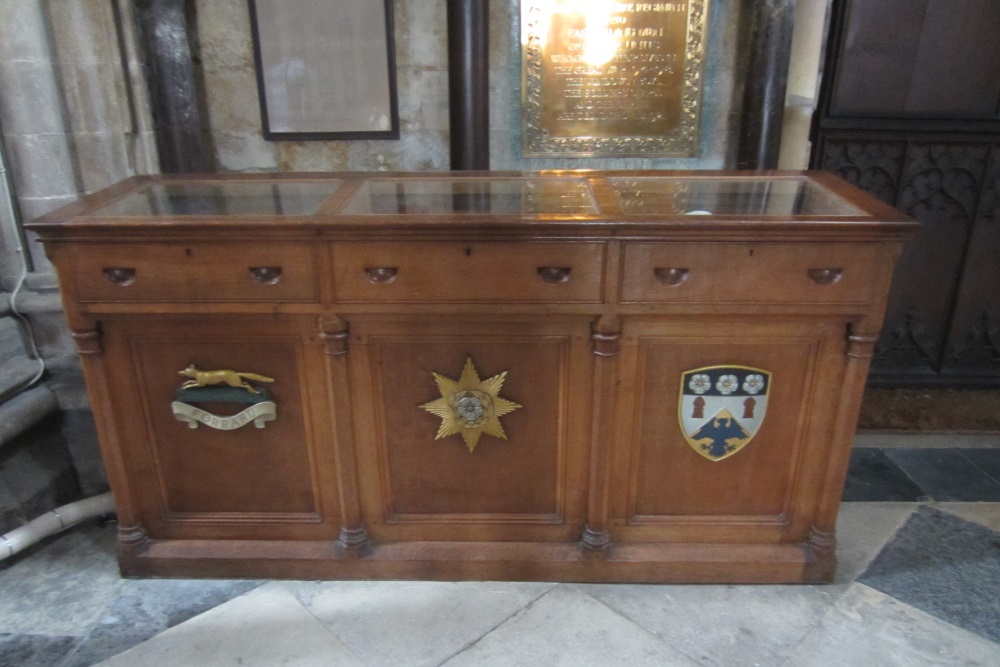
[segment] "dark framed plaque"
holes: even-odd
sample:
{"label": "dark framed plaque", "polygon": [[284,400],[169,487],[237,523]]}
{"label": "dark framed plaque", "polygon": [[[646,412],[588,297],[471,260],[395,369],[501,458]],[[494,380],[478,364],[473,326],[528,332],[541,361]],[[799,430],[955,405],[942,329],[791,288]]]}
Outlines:
{"label": "dark framed plaque", "polygon": [[683,0],[672,2],[587,2],[583,0],[522,0],[522,140],[524,157],[647,156],[692,157],[698,153],[707,0]]}
{"label": "dark framed plaque", "polygon": [[347,139],[396,139],[399,135],[393,32],[392,0],[248,0],[264,136],[268,140]]}

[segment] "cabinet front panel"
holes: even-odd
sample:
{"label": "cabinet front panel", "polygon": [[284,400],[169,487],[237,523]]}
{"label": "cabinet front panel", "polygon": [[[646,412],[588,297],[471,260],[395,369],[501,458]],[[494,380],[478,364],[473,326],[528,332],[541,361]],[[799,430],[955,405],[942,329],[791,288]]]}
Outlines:
{"label": "cabinet front panel", "polygon": [[[735,321],[705,323],[703,335],[682,332],[657,334],[653,326],[629,338],[635,345],[630,351],[637,373],[630,428],[625,428],[632,440],[619,461],[623,484],[619,524],[622,538],[630,539],[629,526],[647,539],[676,539],[679,534],[696,541],[728,541],[745,537],[739,530],[752,524],[758,528],[753,540],[780,540],[792,524],[800,532],[804,527],[796,497],[804,491],[794,482],[805,474],[801,467],[827,446],[821,436],[837,406],[809,404],[823,346],[823,333],[774,328],[766,333]],[[756,386],[747,391],[749,377],[756,377]]]}
{"label": "cabinet front panel", "polygon": [[[301,338],[291,333],[256,336],[240,331],[253,325],[247,321],[243,327],[217,327],[199,324],[195,333],[178,324],[152,325],[121,331],[109,327],[109,352],[116,358],[121,351],[132,369],[112,380],[117,393],[115,399],[126,435],[122,444],[131,463],[144,524],[151,535],[189,534],[197,525],[229,526],[234,537],[272,536],[283,531],[277,524],[339,524],[336,488],[327,450],[315,447],[316,431],[322,437],[326,420],[310,403],[323,400],[322,356],[302,346]],[[204,401],[189,393],[178,393],[181,383],[189,379],[178,372],[192,365],[201,370],[231,370],[274,379],[274,383],[243,379],[254,388],[269,392],[277,415],[259,428],[251,421],[229,431],[201,423],[195,429],[175,415],[174,401],[219,418],[217,425],[251,407],[223,395],[222,400]],[[246,396],[248,392],[236,388],[235,395]],[[228,391],[224,383],[210,387]]]}
{"label": "cabinet front panel", "polygon": [[186,301],[209,302],[236,301],[267,301],[314,302],[319,300],[315,254],[320,248],[309,244],[280,243],[173,243],[156,245],[104,244],[81,246],[74,250],[75,281],[79,299],[85,302]]}
{"label": "cabinet front panel", "polygon": [[871,246],[843,244],[788,244],[630,243],[625,247],[621,296],[623,302],[655,302],[814,303],[867,303],[871,301],[873,277],[877,269],[876,248]]}
{"label": "cabinet front panel", "polygon": [[[573,344],[572,335],[542,332],[531,336],[506,324],[495,334],[471,325],[457,326],[451,334],[401,336],[373,335],[369,341],[374,407],[355,406],[374,415],[375,445],[369,453],[378,476],[363,472],[369,485],[378,485],[376,519],[398,530],[383,533],[401,540],[433,535],[455,539],[513,539],[520,535],[547,533],[564,540],[571,525],[582,518],[583,486],[580,482],[586,463],[585,437],[581,434],[581,404],[589,400],[590,381],[585,349]],[[451,380],[460,380],[469,358],[479,379],[486,383],[506,372],[497,396],[520,406],[497,418],[506,440],[484,431],[472,444],[460,432],[436,439],[445,418],[421,408],[448,395],[449,387],[436,384],[434,373]]]}
{"label": "cabinet front panel", "polygon": [[353,243],[335,244],[333,253],[337,299],[342,301],[407,302],[600,302],[602,295],[604,245],[600,243],[561,243],[539,242],[527,244],[505,243]]}

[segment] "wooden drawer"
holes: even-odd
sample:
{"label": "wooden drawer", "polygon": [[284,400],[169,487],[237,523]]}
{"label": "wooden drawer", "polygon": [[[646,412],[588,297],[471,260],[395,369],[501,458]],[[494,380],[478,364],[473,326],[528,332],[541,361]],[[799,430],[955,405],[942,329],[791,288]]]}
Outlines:
{"label": "wooden drawer", "polygon": [[333,259],[337,300],[350,302],[600,302],[602,295],[604,243],[425,243],[410,243],[347,243],[334,245]]}
{"label": "wooden drawer", "polygon": [[74,247],[72,258],[77,298],[82,302],[165,301],[217,302],[222,301],[287,301],[310,302],[318,301],[316,250],[308,244],[260,243],[172,243],[168,244],[105,244]]}
{"label": "wooden drawer", "polygon": [[622,302],[644,302],[835,303],[868,303],[872,300],[873,276],[876,270],[877,248],[865,245],[841,244],[667,243],[632,243],[625,246],[621,296]]}

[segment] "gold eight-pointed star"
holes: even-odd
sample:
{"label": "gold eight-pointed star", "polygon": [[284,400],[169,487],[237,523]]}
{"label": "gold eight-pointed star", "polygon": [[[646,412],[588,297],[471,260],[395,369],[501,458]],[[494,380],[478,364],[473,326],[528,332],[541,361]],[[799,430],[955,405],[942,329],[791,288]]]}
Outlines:
{"label": "gold eight-pointed star", "polygon": [[506,440],[507,436],[498,418],[523,406],[498,396],[507,375],[506,371],[482,381],[470,356],[466,361],[460,378],[456,381],[436,373],[432,373],[442,397],[419,407],[443,419],[434,440],[457,434],[461,435],[470,452],[474,451],[483,433]]}

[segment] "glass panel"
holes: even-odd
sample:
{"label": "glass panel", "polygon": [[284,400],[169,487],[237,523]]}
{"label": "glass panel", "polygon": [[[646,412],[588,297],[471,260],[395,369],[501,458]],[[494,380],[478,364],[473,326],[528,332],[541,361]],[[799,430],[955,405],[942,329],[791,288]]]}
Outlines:
{"label": "glass panel", "polygon": [[458,213],[491,214],[595,214],[597,210],[587,182],[583,179],[553,178],[523,179],[504,179],[400,180],[388,179],[373,180],[364,184],[340,212],[347,214],[435,214]]}
{"label": "glass panel", "polygon": [[850,204],[844,199],[806,179],[738,179],[678,178],[651,177],[647,178],[611,178],[609,181],[625,214],[742,215],[767,216],[868,216],[864,212]]}
{"label": "glass panel", "polygon": [[94,212],[97,216],[128,216],[133,217],[195,215],[308,215],[316,212],[322,204],[340,185],[340,181],[315,182],[216,182],[173,184],[150,184]]}

